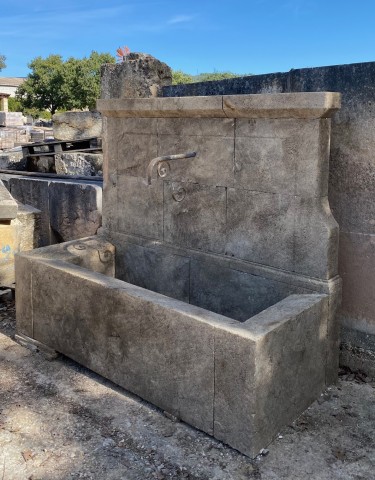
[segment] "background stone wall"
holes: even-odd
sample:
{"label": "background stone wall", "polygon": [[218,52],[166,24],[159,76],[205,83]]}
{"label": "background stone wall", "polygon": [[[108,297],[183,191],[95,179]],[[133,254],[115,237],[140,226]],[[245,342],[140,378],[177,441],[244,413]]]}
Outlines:
{"label": "background stone wall", "polygon": [[163,87],[163,96],[217,95],[259,93],[331,91],[342,92],[342,109],[332,118],[332,130],[329,193],[329,199],[332,211],[340,226],[339,272],[343,279],[343,299],[339,316],[342,328],[341,363],[356,369],[361,369],[373,375],[375,374],[375,157],[375,62],[293,70],[283,73],[276,73],[193,84]]}

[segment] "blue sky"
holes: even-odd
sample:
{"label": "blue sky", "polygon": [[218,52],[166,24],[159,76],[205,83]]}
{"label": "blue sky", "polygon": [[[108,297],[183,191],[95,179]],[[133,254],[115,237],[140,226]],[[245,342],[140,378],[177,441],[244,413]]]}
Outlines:
{"label": "blue sky", "polygon": [[26,65],[37,56],[47,57],[50,53],[61,54],[64,58],[88,56],[92,50],[114,53],[119,46],[128,45],[131,51],[149,53],[170,65],[174,69],[181,69],[192,74],[214,71],[231,71],[237,73],[266,73],[306,67],[371,61],[375,60],[375,1],[324,0],[191,0],[131,1],[109,0],[104,1],[90,0],[0,0],[1,27],[0,32],[0,53],[7,56],[7,68],[1,72],[0,76],[26,76],[29,71]]}

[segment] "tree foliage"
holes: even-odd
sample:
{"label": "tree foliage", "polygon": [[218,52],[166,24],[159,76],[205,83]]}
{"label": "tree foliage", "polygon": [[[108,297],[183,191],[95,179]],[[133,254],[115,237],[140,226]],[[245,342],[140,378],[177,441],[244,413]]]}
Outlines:
{"label": "tree foliage", "polygon": [[[196,75],[192,75],[184,72],[180,70],[175,70],[177,71],[172,71],[172,84],[174,85],[194,83],[208,81],[214,81],[232,78],[243,76],[246,76],[243,74],[238,74],[227,71],[225,72],[220,72],[216,71],[209,73],[203,73]],[[246,75],[251,75],[250,73]]]}
{"label": "tree foliage", "polygon": [[65,61],[60,55],[51,55],[46,58],[38,57],[31,61],[28,65],[31,71],[26,80],[17,90],[17,98],[21,103],[25,111],[39,111],[48,110],[53,114],[59,109],[61,110],[95,108],[96,99],[100,97],[100,68],[103,63],[112,63],[116,60],[108,53],[100,54],[94,50],[89,57],[78,59],[72,57]]}
{"label": "tree foliage", "polygon": [[5,56],[0,54],[0,71],[5,68],[6,68],[6,62],[5,64],[6,58]]}
{"label": "tree foliage", "polygon": [[173,70],[172,73],[172,84],[175,85],[192,83],[194,80],[193,81],[193,76],[184,72],[180,70]]}
{"label": "tree foliage", "polygon": [[9,97],[8,100],[8,108],[10,112],[21,112],[22,110],[22,106],[20,101],[13,97]]}

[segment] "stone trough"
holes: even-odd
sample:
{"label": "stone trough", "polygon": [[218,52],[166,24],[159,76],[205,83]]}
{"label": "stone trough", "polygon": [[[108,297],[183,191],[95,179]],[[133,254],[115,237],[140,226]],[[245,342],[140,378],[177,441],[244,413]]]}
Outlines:
{"label": "stone trough", "polygon": [[[334,314],[340,298],[340,280],[337,274],[338,227],[331,214],[327,198],[330,127],[330,117],[340,104],[339,93],[316,93],[132,99],[105,99],[97,102],[104,119],[104,176],[103,229],[100,235],[19,254],[16,263],[18,339],[41,348],[50,348],[66,355],[166,411],[252,457],[273,440],[283,426],[291,422],[317,398],[326,385],[336,380],[338,361],[338,333]],[[157,157],[195,152],[195,156],[171,160],[150,162]]]}

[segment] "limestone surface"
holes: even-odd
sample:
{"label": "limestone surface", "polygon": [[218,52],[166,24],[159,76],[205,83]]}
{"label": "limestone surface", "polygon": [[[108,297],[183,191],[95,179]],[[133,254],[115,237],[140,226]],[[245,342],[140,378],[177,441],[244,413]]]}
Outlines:
{"label": "limestone surface", "polygon": [[91,137],[102,137],[102,122],[101,113],[94,111],[79,111],[77,112],[67,112],[55,114],[53,116],[53,133],[56,140],[78,140]]}
{"label": "limestone surface", "polygon": [[125,98],[156,97],[160,94],[162,87],[172,84],[172,71],[168,65],[148,54],[136,53],[130,53],[126,60],[118,64],[106,64],[102,66],[101,78],[101,98],[105,99],[114,98]]}

